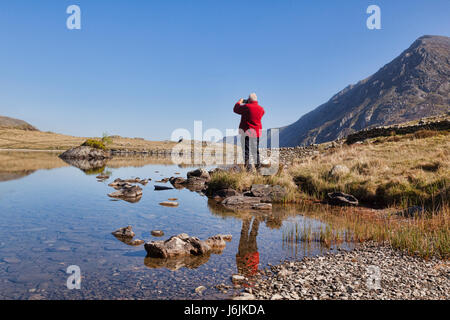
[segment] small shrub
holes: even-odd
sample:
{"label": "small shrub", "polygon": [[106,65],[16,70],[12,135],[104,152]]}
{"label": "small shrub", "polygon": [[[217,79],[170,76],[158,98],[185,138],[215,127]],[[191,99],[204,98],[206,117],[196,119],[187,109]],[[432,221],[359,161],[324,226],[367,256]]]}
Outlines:
{"label": "small shrub", "polygon": [[91,147],[97,149],[106,150],[106,147],[102,141],[94,139],[87,139],[82,145],[82,146],[86,146]]}

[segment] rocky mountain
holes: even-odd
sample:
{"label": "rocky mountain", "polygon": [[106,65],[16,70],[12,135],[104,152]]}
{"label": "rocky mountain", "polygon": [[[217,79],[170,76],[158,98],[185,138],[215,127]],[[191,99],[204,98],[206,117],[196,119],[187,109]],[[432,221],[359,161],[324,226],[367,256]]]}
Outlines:
{"label": "rocky mountain", "polygon": [[350,85],[334,96],[327,102],[302,117],[293,124],[280,128],[280,146],[287,147],[317,143],[322,143],[344,137],[351,133],[370,127],[396,124],[429,116],[439,115],[450,111],[450,38],[443,36],[422,36],[398,57],[383,67],[376,73],[354,85]]}
{"label": "rocky mountain", "polygon": [[17,119],[3,116],[0,116],[0,129],[3,128],[10,128],[26,130],[35,131],[39,131],[35,127],[26,122],[22,120]]}

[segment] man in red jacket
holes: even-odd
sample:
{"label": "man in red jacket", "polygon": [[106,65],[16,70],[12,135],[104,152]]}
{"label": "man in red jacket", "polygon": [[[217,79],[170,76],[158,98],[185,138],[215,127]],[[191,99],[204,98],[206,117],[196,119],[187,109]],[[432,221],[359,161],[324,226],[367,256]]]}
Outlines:
{"label": "man in red jacket", "polygon": [[241,115],[241,119],[239,127],[240,131],[242,148],[243,148],[245,165],[248,170],[250,168],[249,157],[251,152],[253,159],[256,152],[256,167],[260,168],[259,140],[262,130],[261,120],[265,112],[263,108],[258,103],[257,97],[255,93],[250,93],[248,100],[241,99],[234,105],[234,112]]}

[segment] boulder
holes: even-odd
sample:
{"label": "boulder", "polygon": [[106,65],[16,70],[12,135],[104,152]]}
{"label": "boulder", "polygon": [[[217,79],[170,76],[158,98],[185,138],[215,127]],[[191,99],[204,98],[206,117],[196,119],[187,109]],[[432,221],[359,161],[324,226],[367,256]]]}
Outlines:
{"label": "boulder", "polygon": [[222,199],[230,197],[239,195],[239,194],[236,190],[229,188],[225,189],[223,189],[215,191],[214,192],[212,196],[214,198]]}
{"label": "boulder", "polygon": [[277,185],[273,186],[272,185],[268,185],[254,184],[253,186],[252,184],[249,194],[250,195],[254,197],[259,197],[261,198],[261,202],[268,202],[266,203],[277,202],[281,201],[287,196],[287,192],[285,188],[281,186]]}
{"label": "boulder", "polygon": [[352,205],[356,206],[360,203],[359,202],[353,195],[347,194],[340,192],[335,192],[331,193],[328,193],[328,201],[330,204],[337,205]]}
{"label": "boulder", "polygon": [[183,185],[186,181],[186,179],[181,177],[171,177],[170,179],[169,177],[169,182],[176,187],[176,185]]}
{"label": "boulder", "polygon": [[153,241],[145,243],[144,247],[147,252],[147,257],[164,259],[176,257],[189,256],[200,256],[205,255],[222,250],[226,245],[225,241],[231,240],[231,235],[218,235],[208,238],[205,242],[196,237],[191,237],[184,233],[171,237],[164,241]]}
{"label": "boulder", "polygon": [[87,146],[79,146],[74,148],[73,148],[66,151],[59,156],[60,158],[65,159],[83,159],[87,160],[96,159],[107,159],[111,157],[111,155],[110,151],[94,148]]}
{"label": "boulder", "polygon": [[187,173],[187,178],[194,178],[192,177],[198,178],[202,180],[208,181],[211,179],[210,175],[208,171],[202,168],[200,168],[195,170],[194,170]]}
{"label": "boulder", "polygon": [[350,172],[350,170],[347,166],[343,165],[336,165],[330,170],[329,175],[329,176],[335,179],[344,176]]}

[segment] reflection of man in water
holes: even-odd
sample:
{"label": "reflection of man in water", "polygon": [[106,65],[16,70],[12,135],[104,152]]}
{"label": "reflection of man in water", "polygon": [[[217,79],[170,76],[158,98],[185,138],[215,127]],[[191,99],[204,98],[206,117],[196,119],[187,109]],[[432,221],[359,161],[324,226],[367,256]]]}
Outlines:
{"label": "reflection of man in water", "polygon": [[[254,217],[252,222],[252,217],[248,217],[243,220],[239,245],[238,249],[238,253],[236,255],[236,261],[238,272],[246,276],[251,276],[256,274],[258,270],[259,260],[259,252],[258,252],[256,239],[258,234],[259,225],[261,221],[259,217]],[[249,229],[252,224],[251,230]]]}

